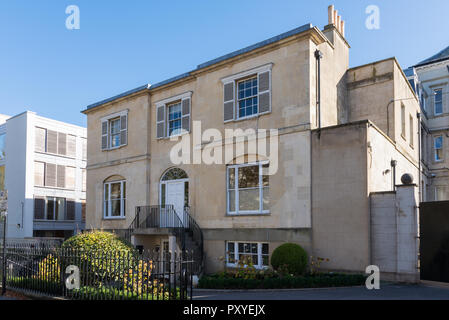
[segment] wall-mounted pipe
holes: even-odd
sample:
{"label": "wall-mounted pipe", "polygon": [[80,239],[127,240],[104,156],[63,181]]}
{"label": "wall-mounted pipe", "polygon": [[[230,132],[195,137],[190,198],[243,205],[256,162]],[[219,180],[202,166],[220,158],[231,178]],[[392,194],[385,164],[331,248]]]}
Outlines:
{"label": "wall-mounted pipe", "polygon": [[391,160],[392,174],[392,191],[396,191],[396,173],[397,161],[395,160]]}
{"label": "wall-mounted pipe", "polygon": [[316,66],[316,75],[317,73],[316,80],[316,108],[318,124],[318,138],[320,138],[321,132],[321,60],[323,56],[322,52],[321,51],[317,49],[315,52]]}

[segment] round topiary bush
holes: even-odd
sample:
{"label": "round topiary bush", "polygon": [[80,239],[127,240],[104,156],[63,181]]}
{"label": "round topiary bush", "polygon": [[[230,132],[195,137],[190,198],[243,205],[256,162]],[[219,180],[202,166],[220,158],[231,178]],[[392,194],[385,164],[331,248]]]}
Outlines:
{"label": "round topiary bush", "polygon": [[280,271],[285,271],[290,274],[299,275],[303,274],[306,270],[307,266],[308,258],[306,251],[299,245],[290,243],[287,243],[280,246],[274,250],[271,259],[271,264],[275,270]]}
{"label": "round topiary bush", "polygon": [[126,272],[134,265],[137,259],[137,251],[131,244],[112,233],[101,231],[92,231],[73,236],[63,243],[61,252],[65,265],[76,265],[80,270],[81,275],[90,279],[96,279],[101,282],[108,282],[121,280]]}

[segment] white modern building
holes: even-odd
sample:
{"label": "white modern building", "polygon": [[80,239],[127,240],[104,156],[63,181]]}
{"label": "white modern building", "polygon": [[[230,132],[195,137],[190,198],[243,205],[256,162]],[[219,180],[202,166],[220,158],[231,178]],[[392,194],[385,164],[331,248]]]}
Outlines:
{"label": "white modern building", "polygon": [[19,239],[36,237],[41,238],[67,238],[84,228],[85,215],[86,185],[86,157],[87,133],[85,128],[39,116],[33,112],[27,111],[12,117],[0,116],[0,189],[8,190],[8,227],[7,232],[8,238]]}

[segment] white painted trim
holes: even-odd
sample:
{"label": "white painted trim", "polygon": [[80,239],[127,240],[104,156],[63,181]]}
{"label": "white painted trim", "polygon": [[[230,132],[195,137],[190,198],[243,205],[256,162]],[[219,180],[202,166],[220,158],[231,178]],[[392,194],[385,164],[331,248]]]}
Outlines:
{"label": "white painted trim", "polygon": [[[124,194],[124,185],[126,189],[126,180],[119,180],[117,181],[111,181],[103,183],[103,192],[102,196],[103,210],[103,219],[105,220],[109,220],[126,219],[125,204],[126,198],[126,194]],[[120,183],[120,197],[121,195],[120,202],[120,216],[110,216],[111,210],[111,185],[113,184],[117,184]],[[108,185],[108,191],[109,191],[108,195],[108,199],[106,200],[105,201],[106,185]],[[108,212],[106,212],[105,207],[105,202],[107,201],[108,203]]]}
{"label": "white painted trim", "polygon": [[[263,210],[263,175],[261,175],[263,165],[270,163],[267,161],[260,161],[258,162],[253,162],[244,164],[240,164],[232,165],[227,166],[226,175],[226,211],[227,215],[231,216],[254,215],[266,215],[270,214],[270,210]],[[259,210],[247,211],[243,211],[239,210],[239,197],[238,176],[238,169],[244,167],[250,167],[253,166],[258,166],[259,170],[259,184],[258,188],[259,192]],[[234,174],[235,178],[235,188],[233,189],[235,193],[235,211],[230,211],[229,200],[229,169],[236,169]],[[256,189],[254,188],[248,188],[251,189]],[[267,187],[270,188],[270,186]]]}
{"label": "white painted trim", "polygon": [[[266,269],[270,266],[264,266],[263,263],[263,257],[262,248],[263,244],[267,244],[269,250],[269,243],[267,242],[245,241],[231,241],[231,240],[225,242],[225,249],[226,265],[229,267],[234,268],[238,266],[238,263],[240,254],[238,250],[238,245],[239,243],[246,244],[257,244],[257,250],[258,264],[253,266],[256,267],[254,268],[261,270]],[[228,263],[229,257],[228,248],[228,244],[233,242],[234,246],[234,257],[236,261],[235,263]],[[269,258],[270,256],[269,251],[268,249],[268,254],[266,254]]]}
{"label": "white painted trim", "polygon": [[182,100],[186,98],[191,98],[193,93],[193,91],[189,91],[182,94],[170,97],[171,98],[166,98],[166,99],[155,102],[156,108],[164,105],[168,104],[177,100]]}
{"label": "white painted trim", "polygon": [[125,110],[118,112],[105,116],[100,119],[101,122],[105,121],[109,121],[111,119],[119,117],[126,115],[128,115],[129,111],[129,109],[125,109]]}
{"label": "white painted trim", "polygon": [[[267,71],[271,71],[274,64],[273,63],[269,63],[265,65],[264,65],[245,71],[235,74],[222,78],[221,81],[223,85],[227,83],[232,82],[240,78],[241,78],[254,74],[263,73]],[[234,99],[235,101],[235,96]]]}

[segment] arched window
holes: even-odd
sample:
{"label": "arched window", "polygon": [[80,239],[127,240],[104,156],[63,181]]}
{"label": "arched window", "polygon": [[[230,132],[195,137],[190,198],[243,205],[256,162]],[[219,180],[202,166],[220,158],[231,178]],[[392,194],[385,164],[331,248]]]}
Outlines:
{"label": "arched window", "polygon": [[126,206],[125,207],[126,199],[126,180],[120,176],[116,175],[110,177],[104,181],[104,196],[103,201],[104,205],[103,207],[104,219],[121,219],[125,218]]}
{"label": "arched window", "polygon": [[162,181],[179,180],[184,179],[188,179],[188,176],[185,171],[179,168],[171,168],[173,169],[169,169],[163,176],[161,180]]}

